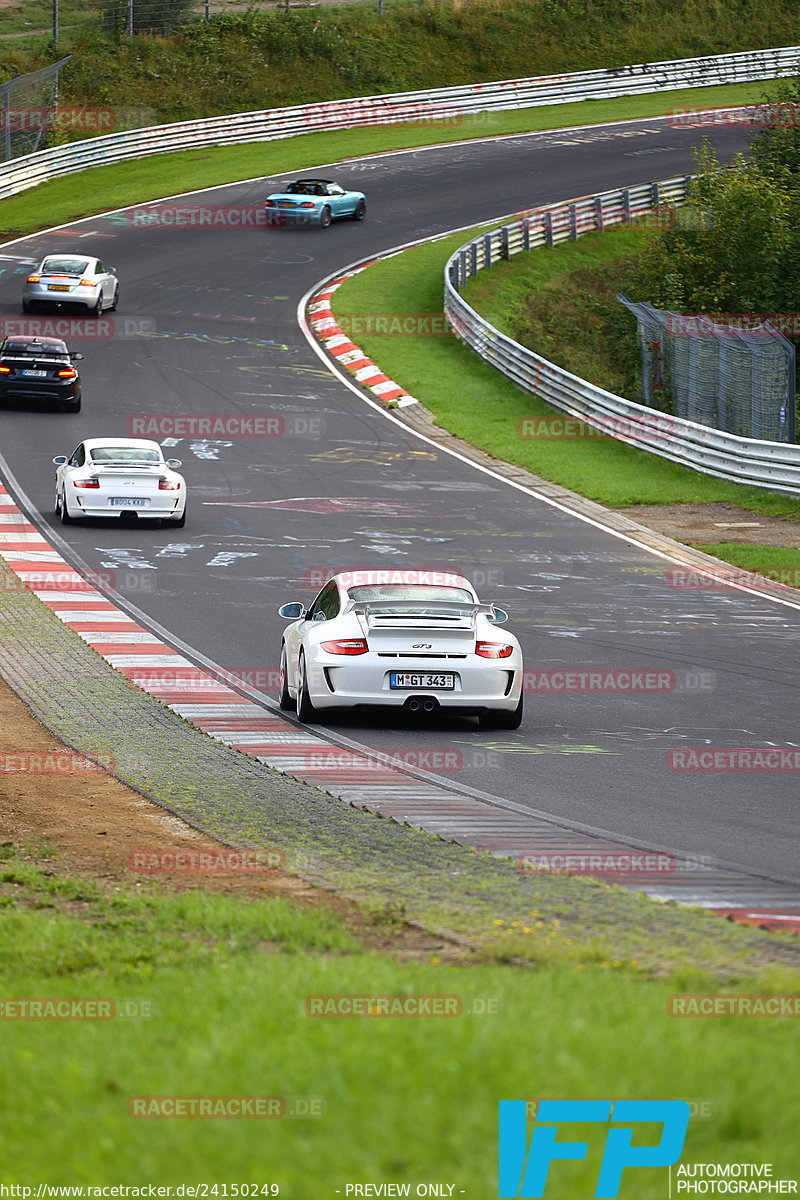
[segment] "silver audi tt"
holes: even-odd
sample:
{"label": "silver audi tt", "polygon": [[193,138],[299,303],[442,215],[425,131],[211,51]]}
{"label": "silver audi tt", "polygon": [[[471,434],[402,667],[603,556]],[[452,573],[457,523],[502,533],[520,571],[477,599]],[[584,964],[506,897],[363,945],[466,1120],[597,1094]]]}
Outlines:
{"label": "silver audi tt", "polygon": [[119,297],[119,283],[114,268],[105,266],[100,259],[72,253],[53,253],[44,258],[39,268],[26,279],[23,291],[22,306],[23,312],[28,313],[36,306],[57,306],[61,308],[79,308],[98,316],[105,310],[116,310]]}

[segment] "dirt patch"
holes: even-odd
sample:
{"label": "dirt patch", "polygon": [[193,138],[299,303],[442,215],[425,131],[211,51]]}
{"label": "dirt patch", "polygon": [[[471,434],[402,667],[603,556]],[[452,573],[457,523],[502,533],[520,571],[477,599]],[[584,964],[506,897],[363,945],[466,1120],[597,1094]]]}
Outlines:
{"label": "dirt patch", "polygon": [[800,522],[790,517],[763,516],[733,505],[721,503],[654,505],[635,505],[618,511],[638,522],[678,541],[700,545],[722,542],[789,548],[800,548]]}
{"label": "dirt patch", "polygon": [[[75,773],[65,773],[81,757],[54,738],[32,715],[18,697],[0,679],[0,841],[28,849],[35,863],[59,875],[92,879],[111,890],[118,888],[144,890],[152,886],[149,877],[129,869],[129,855],[135,851],[208,851],[220,856],[228,849],[103,772],[87,774],[77,763]],[[246,897],[278,897],[297,904],[331,909],[368,949],[388,952],[403,958],[426,957],[434,953],[444,958],[464,956],[460,947],[398,921],[373,920],[356,905],[282,871],[272,870],[239,875],[158,872],[158,886],[179,890],[198,888]],[[47,857],[46,845],[55,849],[56,858]]]}

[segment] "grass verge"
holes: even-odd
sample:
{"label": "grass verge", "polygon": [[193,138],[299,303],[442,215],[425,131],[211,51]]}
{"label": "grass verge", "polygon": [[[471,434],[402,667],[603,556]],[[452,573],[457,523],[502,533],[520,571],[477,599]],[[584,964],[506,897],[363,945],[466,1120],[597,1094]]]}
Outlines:
{"label": "grass verge", "polygon": [[762,97],[765,83],[693,89],[605,101],[589,101],[534,109],[467,115],[457,128],[447,121],[309,134],[287,140],[222,147],[206,147],[100,167],[45,183],[0,202],[0,238],[9,238],[150,199],[308,167],[386,151],[479,138],[660,115],[674,108],[711,107],[755,102]]}
{"label": "grass verge", "polygon": [[[358,334],[357,343],[387,373],[426,405],[440,426],[502,460],[509,461],[611,508],[623,508],[632,505],[725,502],[759,514],[800,516],[800,500],[718,480],[600,436],[579,421],[563,421],[543,400],[520,390],[451,336],[425,337]],[[443,272],[447,257],[470,238],[470,232],[462,232],[380,262],[346,282],[335,294],[336,315],[441,313]],[[551,281],[598,253],[597,243],[614,234],[603,234],[533,252],[526,270]],[[485,289],[510,277],[516,263],[493,269]],[[495,312],[514,306],[516,282],[502,299],[494,299]],[[522,420],[535,417],[536,438],[523,437]]]}
{"label": "grass verge", "polygon": [[[684,1157],[707,1162],[726,1157],[734,1143],[740,1160],[776,1162],[782,1175],[800,1172],[800,1146],[792,1134],[791,1022],[786,1020],[676,1019],[667,1014],[674,993],[718,990],[719,984],[703,971],[678,971],[668,978],[646,978],[628,963],[571,964],[548,958],[529,968],[482,963],[398,962],[388,955],[366,953],[332,914],[296,909],[278,899],[258,900],[160,891],[149,885],[136,894],[58,875],[57,859],[42,860],[6,844],[0,864],[0,975],[3,999],[104,997],[124,1004],[131,1017],[97,1021],[5,1020],[3,1058],[13,1084],[0,1098],[5,1147],[0,1180],[73,1184],[219,1182],[278,1184],[284,1196],[332,1196],[347,1183],[386,1180],[415,1184],[434,1175],[475,1197],[496,1194],[496,1101],[534,1096],[670,1096],[704,1100],[709,1119],[692,1120]],[[128,1115],[131,1096],[319,1096],[325,1111],[319,1118],[269,1120],[139,1120]],[[464,1013],[450,1018],[313,1018],[306,1015],[307,995],[456,996]],[[599,1144],[585,1162],[569,1166],[561,1179],[573,1195],[590,1195],[598,1167]],[[747,982],[747,992],[798,992],[798,975],[774,970]],[[645,1200],[665,1195],[664,1171],[639,1170],[636,1195]]]}

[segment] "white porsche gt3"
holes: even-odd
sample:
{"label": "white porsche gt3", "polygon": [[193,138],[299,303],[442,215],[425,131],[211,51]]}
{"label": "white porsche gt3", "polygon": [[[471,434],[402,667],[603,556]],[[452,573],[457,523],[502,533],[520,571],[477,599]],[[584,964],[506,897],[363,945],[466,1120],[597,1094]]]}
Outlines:
{"label": "white porsche gt3", "polygon": [[64,524],[86,517],[108,517],[135,516],[140,520],[160,519],[178,527],[184,527],[186,518],[186,486],[184,477],[176,472],[181,463],[178,459],[165,460],[160,446],[156,441],[128,438],[94,438],[81,442],[70,457],[59,455],[52,460],[56,467],[56,512]]}
{"label": "white porsche gt3", "polygon": [[481,604],[470,582],[457,574],[403,570],[342,573],[331,576],[308,609],[301,603],[285,603],[277,612],[292,622],[284,632],[281,650],[280,708],[295,708],[302,722],[318,720],[323,709],[384,707],[434,715],[439,710],[478,715],[482,727],[516,729],[521,724],[523,667],[521,651],[514,635],[500,635],[496,627],[508,620],[508,614],[491,604]]}

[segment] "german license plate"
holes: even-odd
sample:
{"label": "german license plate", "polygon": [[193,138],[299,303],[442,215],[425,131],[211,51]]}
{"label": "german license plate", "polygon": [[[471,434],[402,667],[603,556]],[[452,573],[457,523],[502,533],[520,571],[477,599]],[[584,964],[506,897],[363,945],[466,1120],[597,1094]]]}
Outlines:
{"label": "german license plate", "polygon": [[42,378],[47,376],[47,372],[43,370],[23,369],[20,374],[27,377],[33,377]]}
{"label": "german license plate", "polygon": [[70,291],[70,285],[66,285],[60,284],[56,285],[50,284],[48,286],[48,290],[59,291]]}
{"label": "german license plate", "polygon": [[390,677],[390,688],[397,689],[442,689],[453,690],[455,685],[455,674],[402,673],[391,672]]}
{"label": "german license plate", "polygon": [[131,508],[136,507],[147,507],[148,501],[143,498],[111,497],[109,501],[110,506],[117,507]]}

